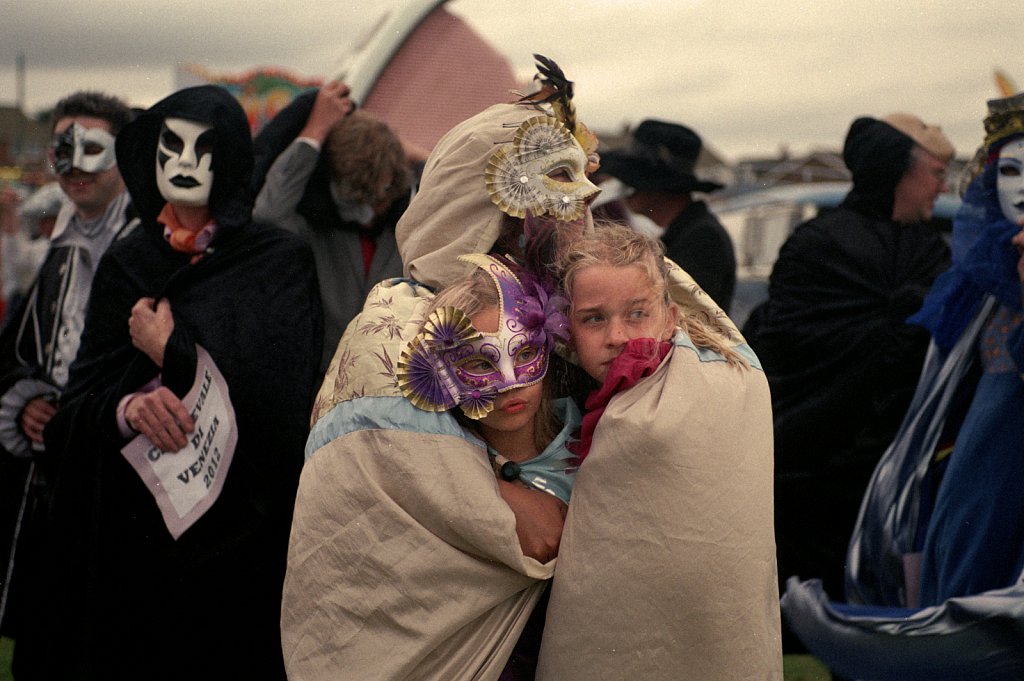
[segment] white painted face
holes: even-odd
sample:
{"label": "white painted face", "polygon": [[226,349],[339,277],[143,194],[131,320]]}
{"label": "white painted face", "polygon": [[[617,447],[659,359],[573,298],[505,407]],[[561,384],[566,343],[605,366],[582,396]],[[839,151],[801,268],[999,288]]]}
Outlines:
{"label": "white painted face", "polygon": [[211,125],[179,118],[166,118],[159,136],[156,160],[156,177],[158,189],[165,200],[174,205],[191,206],[207,206],[214,177],[212,169],[213,134]]}
{"label": "white painted face", "polygon": [[1005,217],[1015,224],[1021,224],[1021,220],[1024,216],[1024,139],[1019,139],[1006,144],[1001,148],[997,164],[997,191],[1001,209]]}

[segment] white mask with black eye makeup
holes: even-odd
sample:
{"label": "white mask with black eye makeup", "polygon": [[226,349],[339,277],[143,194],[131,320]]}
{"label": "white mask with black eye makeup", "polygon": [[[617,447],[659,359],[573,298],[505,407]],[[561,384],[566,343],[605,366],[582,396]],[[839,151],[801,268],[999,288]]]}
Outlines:
{"label": "white mask with black eye makeup", "polygon": [[1001,209],[1005,217],[1013,223],[1018,224],[1024,216],[1024,139],[1018,139],[1004,145],[1000,151],[997,161],[997,178],[996,185]]}
{"label": "white mask with black eye makeup", "polygon": [[207,206],[213,181],[212,158],[214,135],[212,125],[179,118],[166,118],[159,135],[156,159],[156,176],[157,186],[162,196],[168,203],[185,206]]}
{"label": "white mask with black eye makeup", "polygon": [[116,163],[115,152],[115,137],[109,132],[99,127],[88,128],[74,122],[61,133],[55,137],[51,145],[52,160],[57,174],[68,175],[74,169],[89,173],[98,173],[113,167]]}

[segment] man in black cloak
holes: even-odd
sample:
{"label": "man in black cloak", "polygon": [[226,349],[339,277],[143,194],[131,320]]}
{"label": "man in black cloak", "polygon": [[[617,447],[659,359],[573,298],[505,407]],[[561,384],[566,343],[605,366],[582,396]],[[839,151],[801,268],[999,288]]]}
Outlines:
{"label": "man in black cloak", "polygon": [[893,438],[911,398],[929,341],[926,330],[906,325],[905,319],[918,310],[935,277],[949,266],[949,249],[939,230],[928,224],[936,198],[945,188],[945,169],[954,149],[940,130],[908,114],[893,114],[882,120],[862,116],[851,124],[842,155],[853,176],[853,187],[840,206],[798,226],[783,246],[770,278],[769,300],[753,313],[743,331],[764,365],[772,391],[776,457],[776,530],[780,580],[793,576],[822,578],[829,593],[842,594],[846,548],[866,484],[881,454]]}
{"label": "man in black cloak", "polygon": [[80,91],[59,100],[53,110],[49,155],[60,189],[52,231],[48,234],[45,260],[36,266],[33,283],[19,304],[8,308],[0,341],[0,634],[18,639],[21,614],[23,580],[31,567],[41,528],[37,518],[47,503],[49,482],[32,459],[43,450],[43,429],[53,416],[69,377],[69,370],[78,350],[91,283],[101,256],[134,215],[115,161],[115,136],[131,119],[131,109],[118,98],[98,92]]}
{"label": "man in black cloak", "polygon": [[[34,622],[16,650],[15,669],[19,679],[284,679],[279,630],[280,597],[293,501],[301,466],[321,348],[321,309],[312,253],[300,238],[273,227],[252,223],[249,181],[253,160],[249,126],[240,104],[220,87],[203,86],[174,93],[142,114],[117,137],[117,158],[141,223],[109,248],[96,274],[80,350],[59,412],[45,431],[47,463],[56,481],[50,517],[51,538],[47,566],[34,592]],[[170,534],[151,491],[120,450],[140,432],[166,453],[179,449],[195,426],[181,400],[194,384],[201,347],[228,384],[238,441],[218,499],[176,540]]]}

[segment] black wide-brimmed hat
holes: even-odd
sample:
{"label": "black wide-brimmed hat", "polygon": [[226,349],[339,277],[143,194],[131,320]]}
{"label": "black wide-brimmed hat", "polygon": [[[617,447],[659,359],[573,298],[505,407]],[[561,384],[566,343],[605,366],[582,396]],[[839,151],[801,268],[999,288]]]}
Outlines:
{"label": "black wide-brimmed hat", "polygon": [[683,125],[648,119],[641,122],[635,130],[624,148],[601,153],[601,172],[611,175],[627,185],[641,191],[684,192],[710,192],[723,188],[722,184],[698,179],[693,172],[702,147],[701,139],[694,131]]}

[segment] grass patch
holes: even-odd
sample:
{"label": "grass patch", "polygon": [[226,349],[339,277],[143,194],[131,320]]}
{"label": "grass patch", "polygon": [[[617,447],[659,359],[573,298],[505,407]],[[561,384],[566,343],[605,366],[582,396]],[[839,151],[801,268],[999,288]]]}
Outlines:
{"label": "grass patch", "polygon": [[9,638],[0,638],[0,681],[13,681],[13,677],[11,673],[11,662],[14,646],[14,641]]}
{"label": "grass patch", "polygon": [[828,669],[819,661],[811,655],[784,655],[783,660],[784,681],[831,681],[832,677]]}

